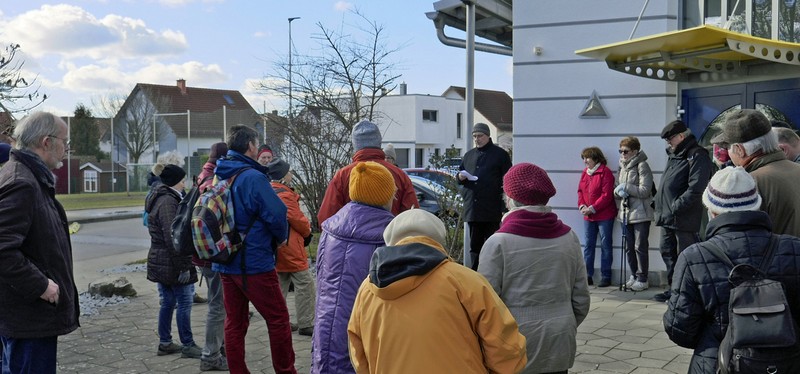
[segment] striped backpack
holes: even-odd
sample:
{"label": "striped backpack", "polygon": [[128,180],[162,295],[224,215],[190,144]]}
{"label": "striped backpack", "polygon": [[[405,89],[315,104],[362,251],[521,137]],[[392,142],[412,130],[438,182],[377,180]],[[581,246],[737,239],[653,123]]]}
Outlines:
{"label": "striped backpack", "polygon": [[199,197],[192,211],[191,225],[192,237],[196,253],[200,259],[222,264],[229,264],[234,258],[243,245],[245,236],[256,220],[252,220],[245,231],[241,233],[236,230],[234,204],[234,194],[230,192],[237,176],[249,168],[244,168],[228,179],[219,181]]}

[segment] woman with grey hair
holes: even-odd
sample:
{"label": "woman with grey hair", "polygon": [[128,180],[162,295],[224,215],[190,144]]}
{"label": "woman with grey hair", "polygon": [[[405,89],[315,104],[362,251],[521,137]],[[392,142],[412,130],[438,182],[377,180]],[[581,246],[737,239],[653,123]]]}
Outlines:
{"label": "woman with grey hair", "polygon": [[574,364],[577,328],[588,314],[590,302],[586,270],[579,239],[572,229],[561,221],[547,204],[556,191],[547,173],[539,167],[529,163],[522,163],[512,167],[503,177],[503,186],[509,211],[503,217],[499,230],[487,240],[481,250],[478,272],[484,275],[516,319],[521,333],[526,337],[528,363],[522,373],[565,373]]}

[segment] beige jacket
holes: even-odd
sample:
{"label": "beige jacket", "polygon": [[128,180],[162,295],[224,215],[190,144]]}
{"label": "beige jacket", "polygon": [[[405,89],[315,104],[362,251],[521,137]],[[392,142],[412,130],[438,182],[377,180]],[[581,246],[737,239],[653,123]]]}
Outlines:
{"label": "beige jacket", "polygon": [[[621,222],[626,222],[629,224],[652,221],[654,217],[654,212],[651,206],[653,199],[651,194],[653,185],[653,174],[647,162],[648,157],[643,151],[639,151],[639,153],[626,162],[620,159],[619,168],[618,184],[625,184],[624,190],[628,193],[627,201],[616,196],[619,208],[617,219]],[[627,208],[622,204],[627,203]]]}

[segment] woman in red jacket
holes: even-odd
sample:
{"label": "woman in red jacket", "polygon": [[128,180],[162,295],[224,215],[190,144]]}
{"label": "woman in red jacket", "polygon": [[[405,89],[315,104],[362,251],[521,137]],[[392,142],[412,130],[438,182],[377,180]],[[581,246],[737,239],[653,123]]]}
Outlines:
{"label": "woman in red jacket", "polygon": [[600,233],[601,245],[601,280],[598,287],[608,287],[611,283],[611,267],[613,259],[612,250],[612,237],[614,218],[618,212],[613,194],[614,186],[614,176],[612,171],[606,166],[607,162],[601,150],[595,146],[583,149],[581,156],[587,168],[582,173],[578,188],[578,207],[584,219],[585,234],[584,239],[584,258],[586,263],[588,284],[593,285],[595,250],[598,232]]}

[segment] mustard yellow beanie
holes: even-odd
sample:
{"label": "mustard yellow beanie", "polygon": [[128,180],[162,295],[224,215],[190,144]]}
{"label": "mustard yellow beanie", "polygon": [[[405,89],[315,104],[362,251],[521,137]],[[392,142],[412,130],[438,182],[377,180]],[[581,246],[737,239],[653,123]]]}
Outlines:
{"label": "mustard yellow beanie", "polygon": [[349,182],[349,196],[351,200],[369,205],[382,207],[393,200],[397,188],[392,174],[385,166],[373,161],[360,162],[351,170]]}

